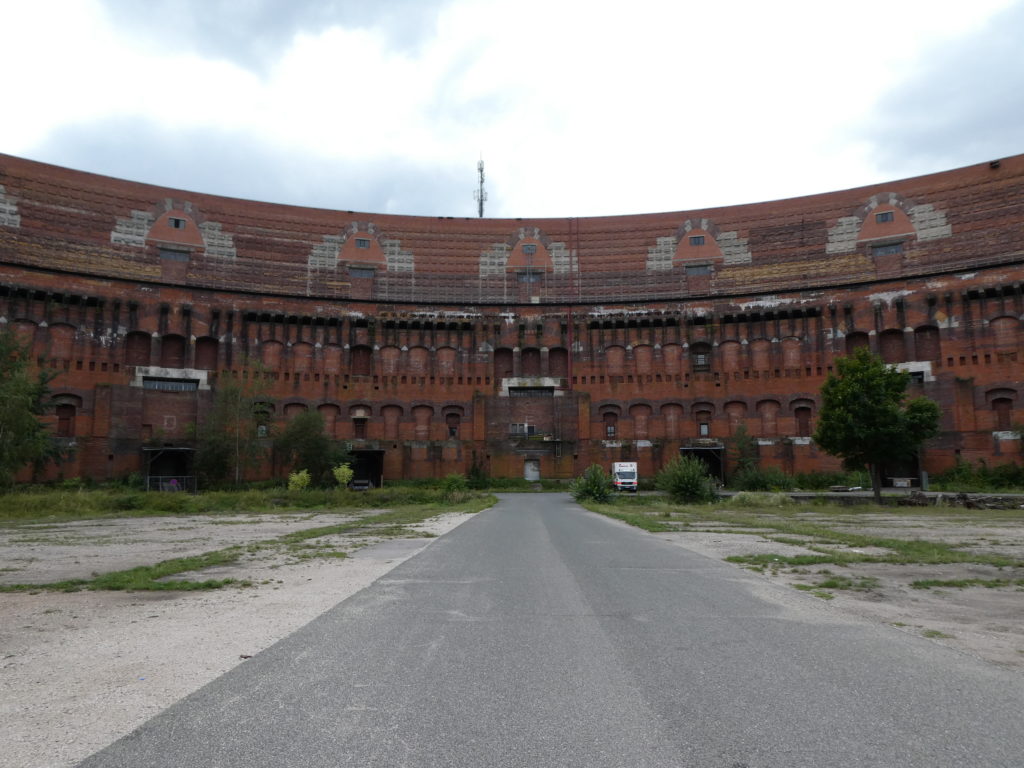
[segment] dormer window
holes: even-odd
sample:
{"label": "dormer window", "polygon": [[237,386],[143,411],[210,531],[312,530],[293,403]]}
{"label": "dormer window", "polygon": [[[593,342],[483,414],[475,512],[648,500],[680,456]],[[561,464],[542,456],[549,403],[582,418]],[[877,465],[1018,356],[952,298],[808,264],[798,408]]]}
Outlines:
{"label": "dormer window", "polygon": [[522,254],[530,256],[535,255],[537,251],[537,246],[534,244],[524,244],[522,247]]}
{"label": "dormer window", "polygon": [[701,246],[705,244],[705,235],[695,235],[689,237],[689,244],[692,246]]}
{"label": "dormer window", "polygon": [[370,238],[356,238],[355,242],[357,249],[370,249]]}
{"label": "dormer window", "polygon": [[894,211],[883,211],[875,214],[875,219],[877,223],[886,223],[894,221]]}
{"label": "dormer window", "polygon": [[172,229],[184,229],[186,226],[186,220],[182,218],[171,217],[168,219],[169,225]]}

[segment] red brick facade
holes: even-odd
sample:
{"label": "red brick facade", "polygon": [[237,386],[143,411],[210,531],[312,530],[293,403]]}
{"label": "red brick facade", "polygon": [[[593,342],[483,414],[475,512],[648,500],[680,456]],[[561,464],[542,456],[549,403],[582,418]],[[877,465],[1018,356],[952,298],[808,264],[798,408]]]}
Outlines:
{"label": "red brick facade", "polygon": [[279,425],[301,409],[319,409],[335,437],[349,442],[385,478],[438,476],[479,465],[495,476],[573,477],[589,464],[635,459],[646,477],[684,448],[725,446],[740,423],[759,441],[762,464],[794,471],[833,469],[838,465],[811,442],[822,384],[837,357],[862,344],[915,373],[914,388],[943,407],[942,433],[923,452],[923,468],[939,472],[957,460],[1019,461],[1024,355],[1024,156],[888,184],[802,198],[703,211],[580,219],[516,220],[408,217],[299,208],[222,198],[111,179],[0,155],[0,319],[31,344],[39,364],[55,369],[53,430],[77,451],[57,472],[106,479],[141,469],[144,446],[189,446],[189,428],[208,408],[219,381],[259,376]]}

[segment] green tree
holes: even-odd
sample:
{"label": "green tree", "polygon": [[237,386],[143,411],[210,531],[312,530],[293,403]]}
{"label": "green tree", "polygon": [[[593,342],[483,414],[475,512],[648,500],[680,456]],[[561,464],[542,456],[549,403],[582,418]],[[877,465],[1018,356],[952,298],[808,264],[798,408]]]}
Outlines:
{"label": "green tree", "polygon": [[731,455],[735,468],[735,474],[742,474],[754,471],[758,468],[758,446],[755,439],[749,433],[745,424],[739,424],[734,431],[731,442]]}
{"label": "green tree", "polygon": [[936,403],[922,396],[905,403],[909,374],[889,366],[866,349],[860,348],[852,356],[836,360],[836,375],[830,375],[821,389],[822,406],[813,440],[829,453],[842,458],[847,469],[858,470],[867,467],[870,474],[876,503],[881,502],[881,468],[884,464],[906,460],[914,455],[922,442],[937,433],[940,410]]}
{"label": "green tree", "polygon": [[332,476],[331,472],[332,468],[348,461],[349,457],[341,444],[328,436],[324,430],[324,422],[321,414],[315,411],[306,411],[294,416],[274,442],[274,450],[280,462],[288,469],[309,470],[313,483],[320,486],[330,484]]}
{"label": "green tree", "polygon": [[197,450],[196,462],[199,473],[209,485],[231,481],[236,485],[240,483],[247,468],[258,466],[267,454],[261,440],[270,417],[261,394],[251,385],[242,386],[237,381],[227,380],[216,389],[211,407],[200,420],[195,429]]}
{"label": "green tree", "polygon": [[29,349],[18,342],[11,330],[0,330],[0,486],[7,487],[13,484],[17,471],[29,463],[40,465],[60,457],[60,453],[46,428],[38,418],[44,413],[49,392],[48,385],[53,376],[40,370],[34,378],[29,371]]}
{"label": "green tree", "polygon": [[655,484],[657,488],[667,493],[671,500],[678,503],[707,502],[713,501],[717,495],[707,465],[696,457],[688,455],[675,457],[657,473]]}

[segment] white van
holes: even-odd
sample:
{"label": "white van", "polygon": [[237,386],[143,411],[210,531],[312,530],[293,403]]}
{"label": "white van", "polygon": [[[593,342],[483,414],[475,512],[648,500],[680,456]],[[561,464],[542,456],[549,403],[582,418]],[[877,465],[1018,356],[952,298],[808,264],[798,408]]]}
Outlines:
{"label": "white van", "polygon": [[613,462],[612,477],[614,488],[619,491],[628,491],[636,493],[638,489],[638,467],[637,462]]}

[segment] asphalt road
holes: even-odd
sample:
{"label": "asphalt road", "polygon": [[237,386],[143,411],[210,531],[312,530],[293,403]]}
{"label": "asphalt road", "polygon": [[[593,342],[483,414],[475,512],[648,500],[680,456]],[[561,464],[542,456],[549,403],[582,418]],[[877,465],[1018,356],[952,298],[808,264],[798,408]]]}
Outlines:
{"label": "asphalt road", "polygon": [[894,629],[836,616],[820,600],[766,583],[757,576],[580,509],[564,493],[505,495],[498,506],[474,517],[357,595],[157,716],[140,729],[81,763],[84,767],[249,768],[372,766],[659,768],[870,767],[974,768],[1024,766],[1024,677]]}

